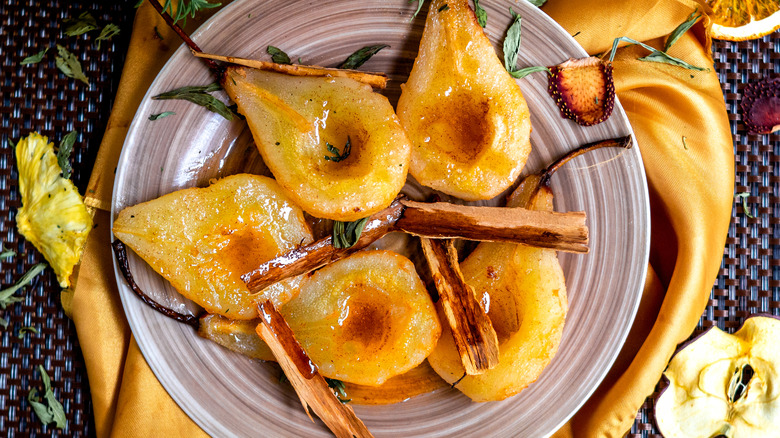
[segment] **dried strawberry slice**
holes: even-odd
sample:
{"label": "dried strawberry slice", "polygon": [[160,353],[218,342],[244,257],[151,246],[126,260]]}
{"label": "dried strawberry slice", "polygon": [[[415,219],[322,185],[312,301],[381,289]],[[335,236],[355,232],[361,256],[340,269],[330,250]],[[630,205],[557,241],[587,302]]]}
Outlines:
{"label": "dried strawberry slice", "polygon": [[594,125],[602,122],[610,116],[614,105],[615,94],[611,63],[594,57],[579,59],[571,59],[557,66],[550,68],[548,92],[552,96],[559,108],[563,117],[570,119],[581,125],[586,126]]}
{"label": "dried strawberry slice", "polygon": [[744,89],[742,100],[740,105],[742,110],[744,123],[750,132],[761,134],[766,134],[780,130],[780,78],[765,78],[758,81],[747,84]]}

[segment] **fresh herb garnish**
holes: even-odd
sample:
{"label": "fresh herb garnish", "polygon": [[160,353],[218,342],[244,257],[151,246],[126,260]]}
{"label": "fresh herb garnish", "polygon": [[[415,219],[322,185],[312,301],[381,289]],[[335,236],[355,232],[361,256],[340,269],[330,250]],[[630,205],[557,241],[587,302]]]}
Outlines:
{"label": "fresh herb garnish", "polygon": [[611,62],[613,61],[617,48],[618,44],[622,41],[638,45],[652,52],[644,57],[638,59],[641,61],[664,63],[692,70],[701,71],[709,70],[707,69],[689,64],[681,59],[672,56],[662,51],[660,51],[650,46],[627,37],[619,37],[614,40],[609,60]]}
{"label": "fresh herb garnish", "polygon": [[343,149],[343,153],[340,153],[339,149],[327,142],[326,143],[327,150],[335,156],[325,156],[324,158],[329,161],[335,162],[339,162],[346,159],[350,155],[351,151],[351,140],[349,135],[347,141]]}
{"label": "fresh herb garnish", "polygon": [[228,120],[232,120],[234,116],[226,104],[209,94],[210,93],[222,89],[217,83],[206,86],[186,86],[152,97],[152,99],[159,100],[168,100],[173,99],[186,100],[190,102],[204,107],[211,111],[216,113]]}
{"label": "fresh herb garnish", "polygon": [[550,72],[549,68],[542,66],[531,66],[510,72],[510,75],[518,79],[522,78],[532,73],[545,71],[546,72]]}
{"label": "fresh herb garnish", "polygon": [[504,61],[505,67],[508,72],[514,76],[518,71],[516,66],[521,42],[521,17],[510,8],[510,12],[512,16],[513,21],[508,30],[503,43]]}
{"label": "fresh herb garnish", "polygon": [[24,298],[14,295],[16,291],[20,289],[24,286],[45,269],[47,265],[44,263],[40,263],[33,266],[28,272],[23,275],[21,279],[12,286],[6,289],[0,291],[0,307],[5,310],[7,306],[24,300]]}
{"label": "fresh herb garnish", "polygon": [[70,162],[70,157],[72,153],[76,138],[78,134],[74,129],[63,137],[60,142],[57,153],[57,160],[62,172],[63,178],[69,179],[71,175],[72,169]]}
{"label": "fresh herb garnish", "polygon": [[0,259],[3,259],[10,258],[16,255],[16,252],[10,249],[5,248],[4,245],[0,244]]}
{"label": "fresh herb garnish", "polygon": [[155,34],[156,38],[157,38],[162,41],[164,40],[164,38],[159,31],[157,26],[155,26],[154,29]]}
{"label": "fresh herb garnish", "polygon": [[374,55],[384,48],[389,47],[389,45],[381,44],[379,45],[367,46],[360,49],[351,54],[348,58],[339,65],[338,68],[343,69],[357,69],[370,59]]}
{"label": "fresh herb garnish", "polygon": [[479,1],[480,0],[474,0],[475,11],[475,15],[477,19],[478,24],[483,28],[486,26],[487,18],[487,13],[485,9],[480,6]]}
{"label": "fresh herb garnish", "polygon": [[367,222],[368,217],[356,221],[348,222],[335,221],[333,225],[332,240],[333,246],[338,249],[349,248],[356,244]]}
{"label": "fresh herb garnish", "polygon": [[210,3],[206,0],[179,0],[176,9],[176,14],[174,17],[172,0],[166,0],[163,8],[163,12],[167,12],[173,19],[174,24],[178,23],[179,20],[182,20],[182,26],[186,25],[186,19],[189,17],[194,18],[196,13],[197,12],[203,9],[215,8],[221,6],[221,3]]}
{"label": "fresh herb garnish", "polygon": [[0,326],[4,327],[3,328],[3,329],[7,329],[8,325],[9,325],[9,321],[3,317],[0,317]]}
{"label": "fresh herb garnish", "polygon": [[533,5],[539,7],[543,6],[546,2],[548,0],[527,0]]}
{"label": "fresh herb garnish", "polygon": [[64,47],[58,44],[57,46],[58,54],[55,58],[56,65],[60,71],[68,77],[82,81],[89,87],[89,81],[83,72],[81,64],[75,55],[70,52]]}
{"label": "fresh herb garnish", "polygon": [[326,381],[329,387],[334,390],[334,392],[338,400],[343,404],[349,403],[352,399],[346,399],[347,395],[345,390],[345,386],[343,382],[339,380],[335,379],[325,378]]}
{"label": "fresh herb garnish", "polygon": [[48,47],[43,50],[37,53],[38,54],[31,55],[23,59],[20,64],[23,65],[34,64],[38,63],[42,61],[46,53],[47,53],[49,49]]}
{"label": "fresh herb garnish", "polygon": [[101,41],[107,41],[120,33],[120,29],[117,25],[109,23],[102,29],[100,34],[95,40],[96,45],[97,49],[100,49],[100,45]]}
{"label": "fresh herb garnish", "polygon": [[28,401],[33,408],[40,421],[45,424],[55,423],[58,429],[62,429],[66,427],[67,423],[67,419],[65,415],[63,407],[55,397],[51,387],[50,378],[41,364],[38,368],[44,384],[45,389],[43,397],[48,406],[41,402],[36,388],[32,388],[28,395]]}
{"label": "fresh herb garnish", "polygon": [[148,119],[151,121],[154,121],[168,116],[175,115],[176,113],[172,111],[166,111],[161,113],[155,114],[151,114]]}
{"label": "fresh herb garnish", "polygon": [[[416,10],[413,15],[410,21],[416,17],[420,12],[423,6],[425,0],[417,0],[417,6]],[[409,0],[409,3],[412,3],[416,0]]]}
{"label": "fresh herb garnish", "polygon": [[742,202],[743,212],[748,218],[755,218],[755,217],[751,212],[749,207],[747,203],[748,202],[748,198],[751,194],[748,192],[742,192],[735,195],[737,199],[742,198]]}
{"label": "fresh herb garnish", "polygon": [[22,327],[19,331],[17,335],[18,340],[19,339],[23,339],[25,334],[28,333],[38,334],[39,332],[36,328],[31,326],[26,326],[28,327]]}
{"label": "fresh herb garnish", "polygon": [[64,20],[65,24],[72,23],[67,27],[65,28],[64,33],[69,36],[77,36],[96,29],[98,28],[96,20],[88,11],[84,11],[76,18],[69,18]]}
{"label": "fresh herb garnish", "polygon": [[448,4],[444,4],[436,11],[439,12],[440,12],[448,10],[449,8]]}
{"label": "fresh herb garnish", "polygon": [[678,26],[669,36],[667,40],[664,48],[664,52],[667,52],[676,41],[695,24],[702,15],[700,12],[697,16],[698,9],[690,14],[687,20],[683,23]]}
{"label": "fresh herb garnish", "polygon": [[268,45],[267,48],[267,53],[271,55],[273,63],[282,64],[291,64],[291,60],[289,56],[285,52],[278,48],[273,46]]}

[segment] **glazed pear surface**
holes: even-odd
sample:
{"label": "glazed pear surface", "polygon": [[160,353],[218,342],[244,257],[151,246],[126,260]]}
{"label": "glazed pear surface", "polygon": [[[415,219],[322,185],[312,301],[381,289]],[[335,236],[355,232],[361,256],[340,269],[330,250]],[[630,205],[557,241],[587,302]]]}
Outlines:
{"label": "glazed pear surface", "polygon": [[295,298],[283,306],[280,311],[304,349],[323,375],[345,381],[365,385],[379,385],[394,376],[407,372],[424,361],[436,344],[441,331],[439,320],[431,300],[411,261],[401,255],[388,251],[362,251],[329,265],[302,281],[300,291]]}
{"label": "glazed pear surface", "polygon": [[[184,189],[122,210],[114,221],[113,228],[114,235],[132,249],[180,293],[205,308],[207,312],[219,314],[234,319],[252,319],[257,315],[252,296],[240,276],[261,263],[298,246],[312,241],[312,235],[301,210],[289,200],[275,181],[267,177],[242,174],[227,177],[205,188]],[[290,299],[294,288],[287,285],[299,280],[294,278],[266,290],[277,305]]]}
{"label": "glazed pear surface", "polygon": [[410,172],[421,184],[466,200],[490,199],[498,195],[515,181],[524,165],[531,149],[529,137],[531,129],[528,107],[519,87],[498,59],[491,44],[483,32],[466,0],[436,0],[431,3],[418,54],[408,80],[403,86],[398,105],[398,115],[412,143],[412,155]]}
{"label": "glazed pear surface", "polygon": [[[504,243],[481,243],[460,266],[466,280],[487,305],[488,313],[499,340],[499,362],[497,366],[479,375],[466,376],[455,387],[475,401],[497,401],[515,395],[537,379],[556,353],[561,339],[568,306],[564,276],[555,251]],[[438,344],[428,359],[434,370],[448,382],[456,382],[463,374],[463,368],[450,331],[445,328]],[[552,210],[552,192],[543,186],[534,194],[538,175],[532,175],[524,181],[509,201],[508,207],[522,207],[540,210]]]}
{"label": "glazed pear surface", "polygon": [[371,87],[347,78],[293,76],[247,68],[228,67],[223,86],[247,121],[260,153],[277,180],[291,198],[306,211],[317,217],[343,221],[353,221],[370,215],[389,205],[405,183],[410,157],[410,145],[388,99],[372,91]]}

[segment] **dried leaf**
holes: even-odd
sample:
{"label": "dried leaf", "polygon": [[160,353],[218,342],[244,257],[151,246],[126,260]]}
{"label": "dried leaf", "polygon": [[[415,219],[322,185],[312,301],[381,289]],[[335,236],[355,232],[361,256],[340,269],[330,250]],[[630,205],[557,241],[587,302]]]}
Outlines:
{"label": "dried leaf", "polygon": [[531,66],[514,71],[509,74],[517,79],[522,78],[532,73],[539,72],[548,72],[551,70],[547,67],[541,66]]}
{"label": "dried leaf", "polygon": [[64,20],[65,25],[69,23],[71,24],[65,28],[64,33],[69,36],[77,36],[96,29],[98,28],[96,20],[88,11],[84,11],[76,18],[69,18]]}
{"label": "dried leaf", "polygon": [[47,265],[44,263],[40,263],[35,265],[23,275],[21,279],[12,286],[6,289],[0,291],[0,306],[3,310],[9,305],[13,303],[22,301],[24,298],[13,295],[24,286],[45,269]]}
{"label": "dried leaf", "polygon": [[477,19],[478,24],[483,28],[486,26],[487,18],[487,13],[485,9],[480,6],[479,1],[480,0],[474,0],[475,11],[475,15]]}
{"label": "dried leaf", "polygon": [[357,69],[382,49],[391,46],[383,44],[378,45],[366,46],[356,51],[352,54],[343,62],[337,67],[341,69]]}
{"label": "dried leaf", "polygon": [[58,55],[55,59],[56,65],[60,71],[68,77],[82,81],[89,87],[89,81],[83,72],[81,64],[75,55],[70,52],[64,47],[58,44],[57,47],[58,51]]}
{"label": "dried leaf", "polygon": [[186,86],[152,97],[152,99],[159,100],[168,100],[173,99],[186,100],[190,102],[204,107],[209,110],[218,114],[229,120],[233,120],[233,114],[226,104],[207,93],[220,90],[221,88],[217,83],[206,86]]}
{"label": "dried leaf", "polygon": [[46,53],[47,53],[49,49],[48,47],[43,50],[37,53],[38,54],[31,55],[23,59],[20,64],[22,65],[35,64],[41,62]]}
{"label": "dried leaf", "polygon": [[57,160],[62,172],[63,178],[69,179],[71,175],[72,169],[70,162],[70,156],[71,156],[77,135],[77,131],[73,130],[64,136],[60,142],[57,154]]}
{"label": "dried leaf", "polygon": [[506,70],[511,73],[517,71],[516,67],[521,41],[521,17],[510,8],[510,12],[513,18],[513,21],[508,30],[503,42],[504,62]]}
{"label": "dried leaf", "polygon": [[173,115],[177,114],[176,113],[172,111],[166,111],[161,113],[155,114],[151,114],[148,119],[151,121],[159,120],[159,119]]}
{"label": "dried leaf", "polygon": [[702,14],[695,15],[698,10],[690,14],[687,20],[683,23],[678,26],[669,36],[667,40],[664,48],[664,52],[667,52],[675,42],[697,22],[699,18],[701,18]]}
{"label": "dried leaf", "polygon": [[120,29],[117,25],[109,23],[104,27],[99,35],[95,40],[96,45],[97,49],[100,49],[100,45],[101,41],[107,41],[120,33]]}
{"label": "dried leaf", "polygon": [[291,64],[291,60],[289,56],[285,52],[278,48],[273,46],[268,45],[267,48],[267,53],[271,55],[273,63],[282,64]]}

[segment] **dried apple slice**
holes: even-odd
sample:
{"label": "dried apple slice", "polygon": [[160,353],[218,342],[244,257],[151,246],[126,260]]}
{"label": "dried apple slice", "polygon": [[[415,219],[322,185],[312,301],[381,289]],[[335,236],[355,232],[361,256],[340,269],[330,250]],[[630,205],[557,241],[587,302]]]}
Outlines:
{"label": "dried apple slice", "polygon": [[439,320],[431,300],[411,261],[401,255],[388,251],[363,251],[329,265],[313,274],[302,282],[299,294],[280,309],[304,349],[323,375],[348,382],[376,386],[395,376],[406,372],[423,362],[434,347],[441,331]]}
{"label": "dried apple slice", "polygon": [[681,348],[671,360],[664,374],[670,384],[658,397],[655,404],[655,417],[660,432],[667,438],[710,437],[722,435],[728,438],[743,438],[776,437],[780,426],[780,386],[776,381],[780,367],[780,351],[777,347],[777,341],[780,337],[780,321],[773,315],[749,317],[738,331],[732,335],[714,327]]}
{"label": "dried apple slice", "polygon": [[403,86],[398,105],[398,115],[413,145],[410,172],[421,184],[466,200],[489,199],[498,195],[515,181],[524,165],[531,149],[530,140],[531,123],[527,105],[519,87],[498,59],[490,42],[477,22],[467,0],[436,0],[431,3],[418,54],[407,82]]}
{"label": "dried apple slice", "polygon": [[343,221],[353,221],[370,215],[388,206],[393,200],[405,182],[410,156],[410,143],[386,97],[373,92],[370,86],[342,77],[301,77],[242,67],[229,66],[226,71],[223,86],[247,120],[260,153],[279,183],[291,198],[306,211],[317,217]]}
{"label": "dried apple slice", "polygon": [[[113,233],[172,284],[175,289],[210,312],[236,319],[256,318],[255,297],[250,294],[240,276],[251,267],[312,240],[312,235],[301,211],[283,192],[275,181],[267,177],[243,174],[227,177],[205,188],[184,189],[141,204],[126,208],[119,213],[113,224]],[[290,299],[296,288],[286,282],[264,292],[278,305]],[[287,282],[297,282],[298,278],[291,278]]]}
{"label": "dried apple slice", "polygon": [[548,91],[560,109],[562,117],[570,119],[583,126],[595,125],[604,121],[610,116],[614,106],[615,92],[613,80],[611,63],[595,57],[580,59],[571,59],[557,66],[550,68]]}

